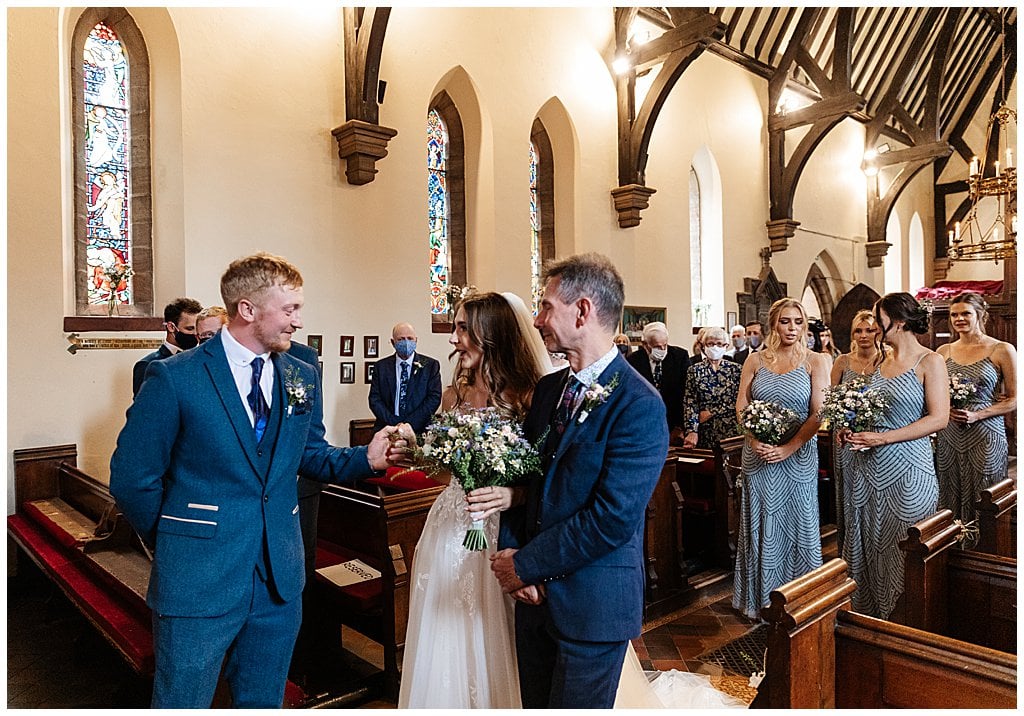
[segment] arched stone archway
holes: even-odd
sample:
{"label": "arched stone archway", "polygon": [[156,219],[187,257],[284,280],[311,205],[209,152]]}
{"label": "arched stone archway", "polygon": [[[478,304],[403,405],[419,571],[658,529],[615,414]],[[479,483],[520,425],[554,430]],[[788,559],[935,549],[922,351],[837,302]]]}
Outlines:
{"label": "arched stone archway", "polygon": [[859,283],[849,290],[835,306],[830,324],[834,343],[842,352],[848,352],[850,348],[850,324],[859,309],[871,308],[880,297],[876,291],[863,283]]}

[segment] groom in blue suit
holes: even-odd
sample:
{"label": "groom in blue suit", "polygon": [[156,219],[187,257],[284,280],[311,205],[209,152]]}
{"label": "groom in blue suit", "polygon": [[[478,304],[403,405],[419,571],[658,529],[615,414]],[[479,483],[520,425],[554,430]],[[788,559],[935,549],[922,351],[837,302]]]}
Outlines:
{"label": "groom in blue suit", "polygon": [[336,448],[326,442],[316,368],[287,354],[292,333],[302,327],[302,276],[284,258],[262,253],[232,262],[221,279],[221,292],[230,320],[218,335],[194,349],[153,364],[131,408],[111,460],[110,488],[122,512],[155,552],[146,603],[152,608],[156,669],[152,702],[154,708],[209,708],[222,667],[236,707],[278,708],[282,705],[289,663],[300,622],[304,571],[295,475],[338,483],[372,475],[387,466],[390,427],[376,434],[368,447]]}
{"label": "groom in blue suit", "polygon": [[516,643],[523,708],[612,708],[629,640],[640,635],[644,599],[643,532],[645,511],[667,456],[668,434],[664,403],[658,393],[623,359],[613,342],[624,301],[623,283],[615,267],[603,255],[574,255],[544,268],[545,292],[535,323],[549,351],[565,353],[570,367],[540,379],[523,429],[534,445],[542,440],[543,477],[531,483],[525,505],[502,513],[499,551],[492,559],[492,568],[504,589],[516,598]]}

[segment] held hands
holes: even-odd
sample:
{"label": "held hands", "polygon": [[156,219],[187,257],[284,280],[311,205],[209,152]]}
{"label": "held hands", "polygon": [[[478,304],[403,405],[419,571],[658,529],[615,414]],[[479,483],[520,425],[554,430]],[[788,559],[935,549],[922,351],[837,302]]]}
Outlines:
{"label": "held hands", "polygon": [[544,585],[528,585],[510,594],[516,601],[520,601],[527,604],[536,606],[542,603],[546,597],[546,590]]}
{"label": "held hands", "polygon": [[509,509],[513,502],[513,489],[509,487],[493,486],[477,488],[466,495],[466,500],[468,504],[467,510],[471,513],[472,520],[483,520],[493,514]]}
{"label": "held hands", "polygon": [[367,458],[370,465],[374,470],[383,470],[392,465],[399,464],[403,461],[407,461],[410,451],[409,444],[415,442],[415,435],[411,428],[408,424],[403,423],[397,426],[386,426],[374,435],[367,448]]}
{"label": "held hands", "polygon": [[796,447],[792,446],[792,442],[779,446],[775,446],[767,443],[763,443],[757,440],[752,438],[751,443],[754,451],[760,459],[767,463],[777,463],[783,461],[795,452]]}
{"label": "held hands", "polygon": [[687,433],[683,441],[684,447],[689,448],[696,448],[698,441],[698,433],[694,432],[689,432],[691,433]]}
{"label": "held hands", "polygon": [[863,450],[888,444],[884,433],[872,432],[861,432],[859,433],[851,433],[845,438],[845,442],[854,450]]}

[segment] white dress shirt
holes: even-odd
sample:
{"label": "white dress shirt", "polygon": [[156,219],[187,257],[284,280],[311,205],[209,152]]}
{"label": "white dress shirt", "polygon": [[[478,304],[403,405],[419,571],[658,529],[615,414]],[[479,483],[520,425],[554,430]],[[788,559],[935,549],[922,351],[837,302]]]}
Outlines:
{"label": "white dress shirt", "polygon": [[401,359],[396,352],[395,371],[395,377],[396,387],[394,399],[394,411],[395,415],[400,415],[401,374],[401,365],[404,363],[408,365],[408,378],[411,382],[416,352],[413,352],[408,359]]}
{"label": "white dress shirt", "polygon": [[[252,372],[251,362],[257,355],[232,337],[226,325],[221,331],[224,349],[238,392],[251,424],[254,424],[254,416],[248,401],[248,396],[251,390]],[[258,356],[265,359],[260,380],[260,387],[269,408],[272,404],[274,373],[274,365],[270,358],[270,351]]]}

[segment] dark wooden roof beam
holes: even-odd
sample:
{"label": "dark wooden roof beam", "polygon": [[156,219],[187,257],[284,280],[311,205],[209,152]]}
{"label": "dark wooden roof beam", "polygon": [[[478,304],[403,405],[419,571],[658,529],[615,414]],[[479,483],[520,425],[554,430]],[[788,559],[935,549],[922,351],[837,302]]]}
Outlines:
{"label": "dark wooden roof beam", "polygon": [[864,99],[851,90],[840,94],[827,97],[812,105],[788,112],[784,115],[774,114],[769,116],[769,131],[780,130],[784,131],[807,125],[839,115],[847,115],[864,107]]}
{"label": "dark wooden roof beam", "polygon": [[874,162],[880,167],[890,166],[907,162],[914,162],[947,157],[953,152],[953,147],[948,143],[943,141],[919,145],[903,149],[892,150],[878,155]]}
{"label": "dark wooden roof beam", "polygon": [[684,49],[693,44],[707,41],[709,36],[715,39],[721,39],[717,31],[720,24],[714,16],[705,13],[687,24],[670,30],[646,43],[630,53],[635,71],[639,72],[654,66],[663,61],[670,53]]}

